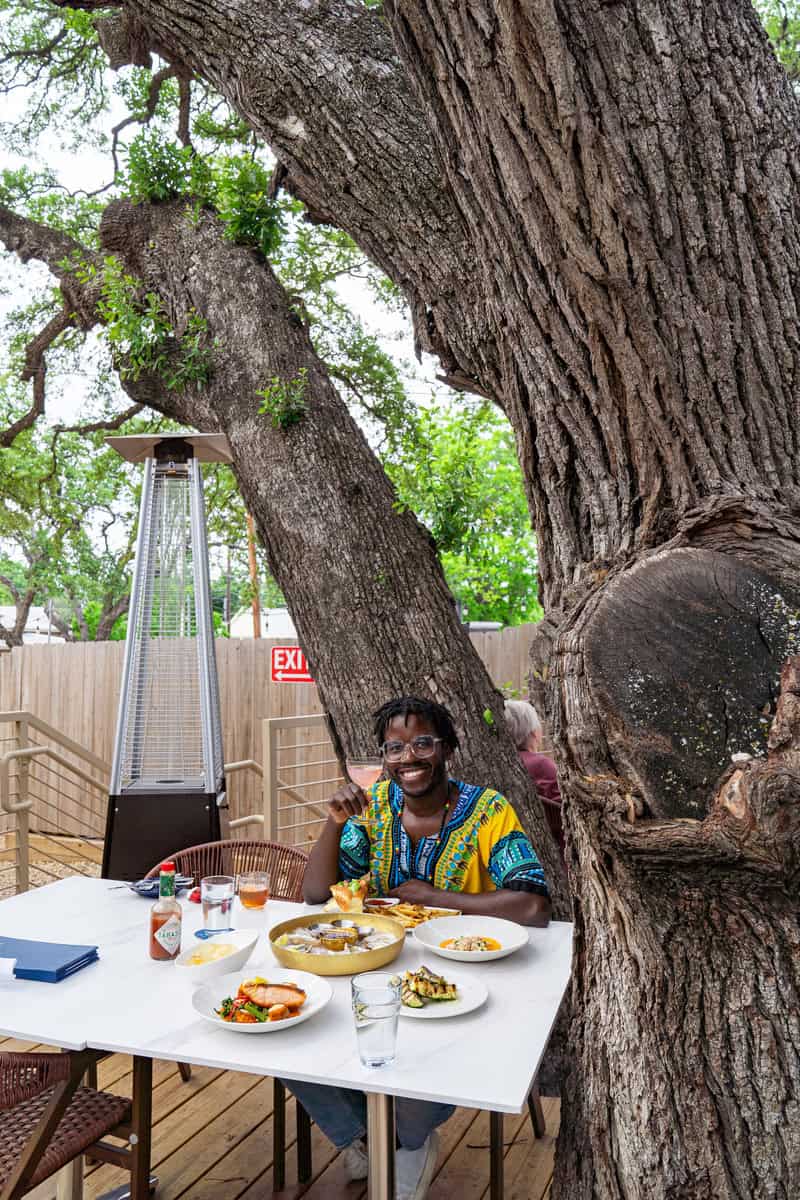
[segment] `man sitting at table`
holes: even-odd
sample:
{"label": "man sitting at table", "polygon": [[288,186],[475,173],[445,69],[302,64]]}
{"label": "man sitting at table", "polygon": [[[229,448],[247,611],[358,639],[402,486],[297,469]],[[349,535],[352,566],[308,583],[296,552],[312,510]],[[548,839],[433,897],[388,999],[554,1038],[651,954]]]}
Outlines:
{"label": "man sitting at table", "polygon": [[[374,715],[374,730],[383,760],[384,776],[367,793],[347,781],[330,800],[326,825],[312,851],[304,880],[304,899],[309,903],[325,902],[335,881],[369,875],[371,894],[395,896],[407,902],[443,907],[452,906],[452,892],[459,893],[458,907],[465,913],[501,917],[527,925],[547,925],[551,911],[542,867],[509,802],[492,789],[451,779],[446,764],[459,744],[450,713],[440,704],[415,697],[401,697],[386,703]],[[451,1105],[399,1098],[396,1103],[397,1142],[396,1167],[396,1200],[424,1200],[437,1163],[438,1140],[435,1129],[455,1111]],[[366,1100],[361,1092],[293,1081],[286,1082],[324,1133],[343,1151],[347,1179],[363,1179],[367,1175]]]}

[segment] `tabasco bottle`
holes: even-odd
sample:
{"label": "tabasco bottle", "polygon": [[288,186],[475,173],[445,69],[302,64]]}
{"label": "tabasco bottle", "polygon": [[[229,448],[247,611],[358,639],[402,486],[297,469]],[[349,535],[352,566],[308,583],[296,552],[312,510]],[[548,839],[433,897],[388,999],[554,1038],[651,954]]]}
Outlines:
{"label": "tabasco bottle", "polygon": [[176,870],[174,862],[165,862],[160,866],[159,885],[159,899],[153,904],[150,914],[150,928],[149,949],[150,957],[157,960],[174,960],[180,952],[181,938],[182,908],[175,897],[175,878]]}

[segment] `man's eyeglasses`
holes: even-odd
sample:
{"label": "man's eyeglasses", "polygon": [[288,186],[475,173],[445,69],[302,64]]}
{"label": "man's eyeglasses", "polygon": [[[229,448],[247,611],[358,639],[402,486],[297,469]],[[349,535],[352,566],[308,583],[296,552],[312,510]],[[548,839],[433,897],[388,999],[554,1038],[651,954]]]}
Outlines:
{"label": "man's eyeglasses", "polygon": [[429,758],[434,756],[436,752],[436,745],[444,739],[427,735],[422,735],[414,738],[410,742],[392,741],[384,742],[380,749],[383,758],[388,762],[399,762],[404,756],[406,749],[410,747],[415,757],[422,758]]}

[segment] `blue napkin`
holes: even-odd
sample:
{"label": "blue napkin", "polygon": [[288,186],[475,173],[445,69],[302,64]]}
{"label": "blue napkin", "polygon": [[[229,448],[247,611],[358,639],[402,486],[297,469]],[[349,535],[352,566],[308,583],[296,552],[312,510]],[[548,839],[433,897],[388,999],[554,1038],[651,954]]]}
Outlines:
{"label": "blue napkin", "polygon": [[58,982],[98,959],[97,946],[63,944],[12,938],[0,936],[0,957],[17,959],[14,974],[18,978],[54,983]]}

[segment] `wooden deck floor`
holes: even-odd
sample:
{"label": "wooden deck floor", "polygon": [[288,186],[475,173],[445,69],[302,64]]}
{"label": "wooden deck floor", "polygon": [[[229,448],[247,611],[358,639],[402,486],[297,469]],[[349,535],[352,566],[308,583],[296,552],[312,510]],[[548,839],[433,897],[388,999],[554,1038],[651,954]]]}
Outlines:
{"label": "wooden deck floor", "polygon": [[[154,1071],[152,1166],[158,1180],[157,1200],[265,1200],[272,1195],[272,1080],[265,1077],[194,1067],[191,1082],[183,1083],[174,1063],[155,1062]],[[440,1131],[441,1155],[428,1200],[481,1200],[488,1195],[488,1114],[461,1108]],[[559,1111],[558,1101],[545,1099],[542,1103],[547,1123],[547,1136],[536,1141],[527,1117],[505,1118],[505,1172],[507,1200],[548,1200]],[[345,1184],[340,1157],[315,1127],[312,1133],[314,1177],[305,1195],[309,1200],[363,1200],[367,1192],[363,1184]],[[116,1054],[100,1064],[99,1086],[115,1093],[129,1095],[131,1086],[130,1058]],[[84,1186],[86,1200],[94,1200],[126,1180],[124,1173],[110,1166],[88,1166]],[[52,1180],[30,1195],[37,1200],[49,1200],[56,1195]],[[26,1050],[34,1047],[0,1038],[0,1050]],[[294,1145],[294,1102],[286,1115],[290,1146]],[[286,1178],[292,1184],[296,1178],[294,1157],[291,1149]]]}

